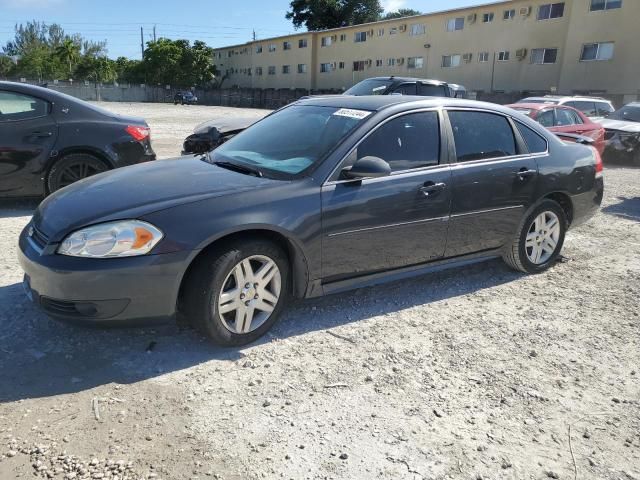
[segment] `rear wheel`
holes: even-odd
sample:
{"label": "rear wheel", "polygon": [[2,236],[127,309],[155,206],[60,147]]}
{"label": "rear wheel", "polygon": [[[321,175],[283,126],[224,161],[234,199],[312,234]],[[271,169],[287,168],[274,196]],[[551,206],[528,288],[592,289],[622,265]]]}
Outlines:
{"label": "rear wheel", "polygon": [[544,271],[554,264],[562,248],[568,223],[565,212],[559,204],[551,200],[545,200],[532,211],[522,223],[511,245],[507,246],[503,254],[503,258],[508,265],[517,270],[527,273],[538,273]]}
{"label": "rear wheel", "polygon": [[108,170],[108,166],[102,161],[93,155],[82,153],[70,154],[65,156],[56,162],[51,168],[47,177],[46,185],[49,193],[52,193],[71,184],[83,179]]}
{"label": "rear wheel", "polygon": [[286,255],[278,246],[269,241],[243,241],[211,253],[202,259],[191,274],[185,286],[184,301],[184,309],[188,319],[196,328],[220,345],[227,346],[240,346],[254,341],[268,331],[278,319],[287,297],[289,277],[289,267]]}

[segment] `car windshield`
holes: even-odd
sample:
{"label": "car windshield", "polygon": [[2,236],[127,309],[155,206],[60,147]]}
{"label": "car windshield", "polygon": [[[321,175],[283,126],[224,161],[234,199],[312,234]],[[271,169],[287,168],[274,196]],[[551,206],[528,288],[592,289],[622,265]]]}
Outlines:
{"label": "car windshield", "polygon": [[392,85],[393,81],[389,79],[367,79],[355,85],[346,91],[345,95],[359,96],[372,95],[384,95],[387,89]]}
{"label": "car windshield", "polygon": [[214,163],[220,162],[257,170],[260,174],[289,177],[303,173],[313,165],[320,161],[351,131],[362,121],[372,113],[371,111],[319,106],[298,106],[288,107],[265,118],[211,152],[205,160]]}
{"label": "car windshield", "polygon": [[608,116],[609,119],[620,120],[634,122],[640,122],[640,106],[628,106],[623,107]]}

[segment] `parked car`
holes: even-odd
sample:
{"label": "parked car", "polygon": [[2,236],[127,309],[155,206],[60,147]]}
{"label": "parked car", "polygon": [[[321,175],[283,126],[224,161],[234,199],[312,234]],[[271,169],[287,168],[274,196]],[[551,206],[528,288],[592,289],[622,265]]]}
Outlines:
{"label": "parked car", "polygon": [[599,97],[556,96],[549,95],[540,97],[528,97],[516,102],[529,104],[534,103],[569,106],[578,110],[591,119],[596,121],[606,117],[615,110],[611,102],[603,98]]}
{"label": "parked car", "polygon": [[591,120],[581,112],[573,108],[565,106],[551,105],[543,103],[518,103],[507,106],[526,115],[535,120],[546,128],[555,133],[568,133],[588,137],[593,140],[593,145],[598,151],[601,156],[604,153],[605,141],[605,131],[603,126]]}
{"label": "parked car", "polygon": [[24,289],[49,316],[100,323],[183,316],[220,345],[243,345],[265,334],[288,305],[290,296],[310,298],[499,257],[517,271],[539,273],[552,266],[560,253],[567,229],[585,222],[598,210],[603,194],[602,163],[595,149],[563,142],[529,118],[498,105],[455,99],[422,99],[399,96],[358,97],[338,96],[298,101],[264,118],[206,155],[140,165],[95,176],[45,199],[19,237],[19,260],[25,272]]}
{"label": "parked car", "polygon": [[640,102],[634,102],[627,105],[616,111],[600,122],[605,129],[606,146],[605,155],[607,159],[621,159],[631,161],[636,165],[640,166]]}
{"label": "parked car", "polygon": [[151,145],[149,126],[142,118],[118,115],[70,96],[41,87],[18,83],[0,82],[0,196],[39,196],[51,193],[76,181],[107,170],[148,161],[156,159]]}
{"label": "parked car", "polygon": [[183,92],[177,92],[174,96],[174,105],[180,104],[183,105],[193,105],[197,103],[198,99],[193,92],[189,91]]}
{"label": "parked car", "polygon": [[190,135],[184,140],[182,154],[202,154],[212,150],[242,131],[252,124],[259,120],[255,115],[247,115],[237,114],[232,117],[228,117],[223,120],[214,120],[205,122],[199,125],[194,129],[194,133]]}
{"label": "parked car", "polygon": [[466,94],[466,90],[463,86],[455,84],[448,84],[442,81],[405,77],[392,77],[375,77],[363,80],[346,91],[344,95],[360,96],[371,95],[409,95],[443,97],[452,97],[463,98]]}

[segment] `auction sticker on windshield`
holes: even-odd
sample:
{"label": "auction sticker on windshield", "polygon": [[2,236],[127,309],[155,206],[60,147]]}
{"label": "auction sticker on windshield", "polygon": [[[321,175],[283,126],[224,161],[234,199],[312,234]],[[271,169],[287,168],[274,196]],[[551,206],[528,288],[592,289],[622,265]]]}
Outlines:
{"label": "auction sticker on windshield", "polygon": [[360,110],[344,108],[337,111],[332,115],[336,116],[340,116],[357,119],[363,119],[369,116],[373,112]]}

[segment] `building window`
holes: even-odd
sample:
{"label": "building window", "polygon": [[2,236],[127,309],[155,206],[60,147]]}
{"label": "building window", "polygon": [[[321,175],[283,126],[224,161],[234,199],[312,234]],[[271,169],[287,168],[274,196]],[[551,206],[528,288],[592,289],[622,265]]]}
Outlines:
{"label": "building window", "polygon": [[276,46],[275,44],[270,44],[268,49],[270,53],[271,52],[275,52],[277,47]]}
{"label": "building window", "polygon": [[297,72],[300,74],[304,74],[307,73],[307,65],[305,64],[298,64],[297,68]]}
{"label": "building window", "polygon": [[345,34],[341,34],[340,37],[340,41],[342,42],[346,41],[347,37],[347,35]]}
{"label": "building window", "polygon": [[382,28],[377,30],[377,36],[384,36],[384,29]]}
{"label": "building window", "polygon": [[480,52],[478,55],[478,60],[480,63],[484,63],[489,61],[489,52]]}
{"label": "building window", "polygon": [[292,46],[291,43],[292,42],[286,41],[284,42],[283,43],[283,50],[291,50]]}
{"label": "building window", "polygon": [[613,9],[617,9],[622,7],[622,0],[591,0],[590,11],[601,11]]}
{"label": "building window", "polygon": [[282,68],[282,73],[285,74],[289,74],[290,72],[290,65],[283,65]]}
{"label": "building window", "polygon": [[381,59],[377,59],[376,62],[376,67],[382,67],[383,65],[383,60]]}
{"label": "building window", "polygon": [[307,48],[307,39],[300,39],[299,42],[299,48]]}
{"label": "building window", "polygon": [[353,71],[364,71],[365,67],[365,61],[354,61],[353,64]]}
{"label": "building window", "polygon": [[331,45],[332,43],[332,37],[330,36],[326,36],[321,38],[321,46],[323,47],[327,47]]}
{"label": "building window", "polygon": [[263,48],[262,45],[256,47],[256,53],[259,54],[263,52]]}
{"label": "building window", "polygon": [[458,18],[454,18],[447,20],[446,29],[449,32],[457,31],[458,30],[462,30],[464,27],[464,17],[460,17]]}
{"label": "building window", "polygon": [[393,35],[397,34],[398,30],[397,27],[391,27],[389,30],[389,35]]}
{"label": "building window", "polygon": [[365,31],[363,32],[356,32],[354,38],[355,43],[359,43],[366,42],[367,36],[367,32]]}
{"label": "building window", "polygon": [[483,16],[483,23],[488,23],[493,22],[494,18],[494,13],[492,12],[488,13],[484,13]]}
{"label": "building window", "polygon": [[510,52],[508,51],[500,51],[498,54],[498,61],[504,62],[509,60],[510,56]]}
{"label": "building window", "polygon": [[424,61],[423,57],[410,57],[406,60],[408,60],[407,68],[410,69],[422,69],[424,65]]}
{"label": "building window", "polygon": [[514,9],[508,9],[510,10],[505,10],[503,14],[503,20],[510,20],[514,18],[515,18],[516,12],[516,10]]}
{"label": "building window", "polygon": [[426,30],[426,25],[422,24],[413,24],[412,26],[411,24],[410,35],[413,36],[421,35],[425,34]]}
{"label": "building window", "polygon": [[556,63],[557,57],[558,49],[554,48],[541,48],[537,49],[531,49],[531,64],[552,64]]}
{"label": "building window", "polygon": [[276,73],[276,67],[274,66],[269,66],[268,69],[268,75],[275,75]]}
{"label": "building window", "polygon": [[339,62],[339,69],[344,69],[345,67],[345,62]]}
{"label": "building window", "polygon": [[321,73],[328,73],[332,71],[332,64],[330,63],[323,63],[320,65],[320,69]]}
{"label": "building window", "polygon": [[614,50],[614,42],[605,42],[603,43],[597,43],[587,44],[583,45],[580,60],[583,61],[599,61],[610,60],[613,58]]}
{"label": "building window", "polygon": [[388,58],[387,62],[387,66],[388,66],[392,67],[396,65],[396,58]]}
{"label": "building window", "polygon": [[538,13],[537,20],[545,20],[563,17],[564,11],[564,1],[559,3],[546,4],[539,6]]}
{"label": "building window", "polygon": [[461,55],[446,55],[442,57],[442,67],[445,68],[450,68],[457,67],[460,65],[461,61]]}
{"label": "building window", "polygon": [[256,67],[256,75],[258,76],[262,76],[263,72],[263,71],[262,67]]}

